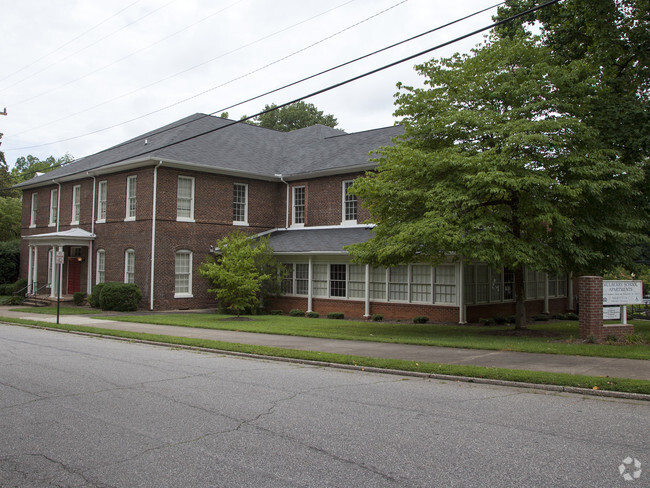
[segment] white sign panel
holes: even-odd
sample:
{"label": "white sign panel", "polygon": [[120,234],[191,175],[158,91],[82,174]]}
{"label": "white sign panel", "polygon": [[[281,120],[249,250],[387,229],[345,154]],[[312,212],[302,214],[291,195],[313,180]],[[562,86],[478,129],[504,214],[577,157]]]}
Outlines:
{"label": "white sign panel", "polygon": [[55,263],[58,264],[63,264],[64,262],[64,252],[60,251],[57,251],[55,257]]}
{"label": "white sign panel", "polygon": [[620,320],[620,306],[605,306],[607,307],[603,307],[603,320]]}
{"label": "white sign panel", "polygon": [[643,289],[643,282],[639,280],[637,281],[627,281],[603,280],[603,305],[617,305],[640,304],[642,303]]}

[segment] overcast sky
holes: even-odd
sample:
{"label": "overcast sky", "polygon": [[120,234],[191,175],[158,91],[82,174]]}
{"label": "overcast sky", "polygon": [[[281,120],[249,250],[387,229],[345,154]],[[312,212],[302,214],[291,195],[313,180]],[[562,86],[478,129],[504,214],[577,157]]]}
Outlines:
{"label": "overcast sky", "polygon": [[[19,156],[58,157],[68,153],[78,159],[194,113],[219,113],[229,106],[410,37],[495,4],[498,0],[119,0],[105,1],[57,0],[0,0],[0,18],[2,22],[2,46],[0,50],[0,112],[5,106],[9,115],[0,117],[1,148],[10,167]],[[339,128],[352,132],[393,125],[395,83],[421,84],[412,66],[434,57],[445,57],[457,52],[465,52],[483,40],[483,33],[469,39],[306,100],[338,118]],[[234,120],[261,111],[267,103],[284,103],[422,51],[489,24],[495,8],[466,21],[298,85],[227,110]]]}

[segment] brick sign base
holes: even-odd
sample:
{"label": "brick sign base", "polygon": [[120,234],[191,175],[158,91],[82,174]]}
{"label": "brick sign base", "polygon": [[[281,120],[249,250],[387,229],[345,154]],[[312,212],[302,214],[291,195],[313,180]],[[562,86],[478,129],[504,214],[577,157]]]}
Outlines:
{"label": "brick sign base", "polygon": [[619,339],[634,333],[634,327],[631,325],[617,324],[609,324],[605,325],[603,322],[603,292],[602,277],[598,276],[584,276],[578,278],[579,286],[579,327],[581,339],[586,339],[592,336],[597,340],[603,340],[610,336],[615,336]]}

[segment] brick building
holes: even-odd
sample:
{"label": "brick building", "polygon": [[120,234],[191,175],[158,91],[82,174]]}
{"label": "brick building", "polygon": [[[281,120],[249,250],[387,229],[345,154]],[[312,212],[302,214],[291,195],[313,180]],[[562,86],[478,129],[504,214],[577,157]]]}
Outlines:
{"label": "brick building", "polygon": [[[274,250],[290,271],[283,284],[284,294],[273,303],[273,308],[313,310],[322,313],[336,311],[359,317],[379,313],[388,318],[408,318],[423,314],[435,321],[462,322],[498,315],[510,315],[514,312],[513,275],[509,270],[493,270],[481,263],[468,264],[452,259],[436,267],[420,263],[385,269],[351,263],[343,246],[371,238],[372,227],[363,223],[370,216],[346,190],[354,179],[374,167],[368,155],[402,132],[398,126],[351,134],[319,125],[284,133],[199,113],[17,185],[23,192],[21,271],[34,294],[56,296],[56,255],[63,256],[61,294],[90,293],[96,283],[107,281],[135,282],[143,292],[142,307],[154,310],[214,307],[214,298],[207,293],[208,284],[196,271],[216,241],[238,227],[254,234],[268,234]],[[529,313],[564,311],[572,306],[570,285],[565,276],[551,276],[530,271],[525,274]]]}

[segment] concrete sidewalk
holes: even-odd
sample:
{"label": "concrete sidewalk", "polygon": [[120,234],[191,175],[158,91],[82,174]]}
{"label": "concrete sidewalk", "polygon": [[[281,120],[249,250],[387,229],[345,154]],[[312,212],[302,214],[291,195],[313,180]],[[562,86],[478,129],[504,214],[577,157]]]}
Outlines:
{"label": "concrete sidewalk", "polygon": [[[372,357],[410,360],[446,364],[469,365],[584,375],[650,380],[650,361],[644,360],[576,356],[442,347],[328,339],[255,333],[122,322],[99,319],[90,315],[62,315],[59,323],[181,337],[206,339],[226,342]],[[18,312],[10,312],[8,307],[0,307],[0,316],[55,323],[56,316],[30,313],[30,309]]]}

